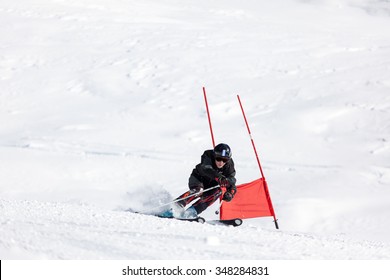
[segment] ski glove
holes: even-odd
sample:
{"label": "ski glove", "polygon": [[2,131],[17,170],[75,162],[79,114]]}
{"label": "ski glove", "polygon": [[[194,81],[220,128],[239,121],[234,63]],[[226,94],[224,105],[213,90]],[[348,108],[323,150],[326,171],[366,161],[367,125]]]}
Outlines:
{"label": "ski glove", "polygon": [[237,189],[235,185],[229,185],[229,188],[228,186],[226,193],[225,191],[223,198],[221,198],[227,202],[231,201],[234,197],[235,193],[236,195]]}
{"label": "ski glove", "polygon": [[222,199],[227,202],[229,202],[233,199],[234,195],[230,192],[226,191],[228,192],[225,192]]}
{"label": "ski glove", "polygon": [[216,179],[216,180],[220,186],[220,187],[224,188],[228,188],[230,184],[226,177],[222,175],[221,175],[217,178]]}
{"label": "ski glove", "polygon": [[236,194],[237,190],[236,186],[233,184],[234,185],[229,185],[231,186],[227,187],[227,191],[231,193],[232,193],[233,196]]}

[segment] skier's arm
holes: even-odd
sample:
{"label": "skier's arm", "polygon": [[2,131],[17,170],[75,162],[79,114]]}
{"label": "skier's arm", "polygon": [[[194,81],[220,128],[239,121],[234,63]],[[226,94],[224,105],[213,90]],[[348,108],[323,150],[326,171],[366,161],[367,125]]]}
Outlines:
{"label": "skier's arm", "polygon": [[212,180],[218,177],[219,173],[212,167],[212,159],[205,153],[204,153],[201,158],[201,163],[197,165],[195,167],[198,172],[201,176],[206,177]]}
{"label": "skier's arm", "polygon": [[233,173],[227,177],[228,182],[229,180],[230,185],[234,185],[234,187],[236,183],[235,172]]}
{"label": "skier's arm", "polygon": [[230,185],[235,187],[236,183],[236,179],[235,177],[236,173],[233,160],[231,159],[228,164],[229,164],[226,174],[227,180],[229,181]]}
{"label": "skier's arm", "polygon": [[229,187],[227,187],[227,191],[231,193],[233,195],[232,198],[237,191],[236,184],[236,177],[235,179],[236,172],[234,167],[234,163],[232,159],[229,164],[229,167],[227,173],[227,179],[229,183]]}

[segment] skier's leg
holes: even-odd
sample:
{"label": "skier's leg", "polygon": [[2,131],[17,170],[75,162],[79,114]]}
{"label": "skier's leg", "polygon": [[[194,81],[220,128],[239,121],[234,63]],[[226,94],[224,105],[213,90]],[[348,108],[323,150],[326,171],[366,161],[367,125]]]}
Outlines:
{"label": "skier's leg", "polygon": [[201,197],[198,201],[193,204],[193,206],[198,214],[199,214],[209,207],[211,205],[221,196],[222,192],[220,188],[217,188],[215,189],[205,193]]}
{"label": "skier's leg", "polygon": [[180,200],[176,202],[177,205],[183,208],[185,208],[185,206],[191,203],[191,202],[199,197],[198,195],[193,195],[198,192],[198,189],[191,189],[183,194],[174,200]]}
{"label": "skier's leg", "polygon": [[[194,200],[200,196],[194,195],[192,194],[194,194],[199,191],[199,190],[204,188],[203,183],[201,182],[195,177],[191,175],[189,179],[189,186],[190,190],[186,192],[177,198],[176,200],[181,199],[181,200],[177,202],[178,205],[183,208]],[[186,199],[184,198],[189,197]],[[192,195],[194,196],[189,196]]]}
{"label": "skier's leg", "polygon": [[189,190],[178,197],[174,200],[180,200],[172,204],[171,207],[165,211],[160,214],[159,216],[169,218],[176,217],[174,218],[179,218],[179,217],[183,218],[182,215],[183,214],[185,210],[184,209],[186,205],[190,203],[195,199],[198,197],[196,196],[189,196],[193,193]]}

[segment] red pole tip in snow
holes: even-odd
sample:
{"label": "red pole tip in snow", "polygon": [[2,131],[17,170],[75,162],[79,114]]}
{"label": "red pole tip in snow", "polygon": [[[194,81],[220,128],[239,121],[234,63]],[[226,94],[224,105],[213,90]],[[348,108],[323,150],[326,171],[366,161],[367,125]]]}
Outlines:
{"label": "red pole tip in snow", "polygon": [[215,142],[213,132],[211,120],[209,110],[208,104],[207,100],[205,87],[203,87],[204,98],[206,107],[206,109],[208,117],[209,126],[212,140],[212,144],[214,148],[215,146]]}

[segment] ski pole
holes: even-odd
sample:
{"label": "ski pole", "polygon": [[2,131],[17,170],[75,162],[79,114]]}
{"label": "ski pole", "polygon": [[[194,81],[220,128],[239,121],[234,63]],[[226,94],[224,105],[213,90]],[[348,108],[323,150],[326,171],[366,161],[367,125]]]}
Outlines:
{"label": "ski pole", "polygon": [[217,215],[220,213],[220,209],[224,201],[225,200],[221,200],[219,204],[218,208],[215,212],[216,216]]}
{"label": "ski pole", "polygon": [[200,192],[195,193],[190,195],[183,198],[177,199],[172,201],[168,203],[163,204],[152,208],[143,212],[149,212],[156,209],[173,204],[174,203],[187,199],[190,197],[196,196],[201,194],[202,193],[207,192],[213,189],[221,187],[218,185],[207,189]]}

